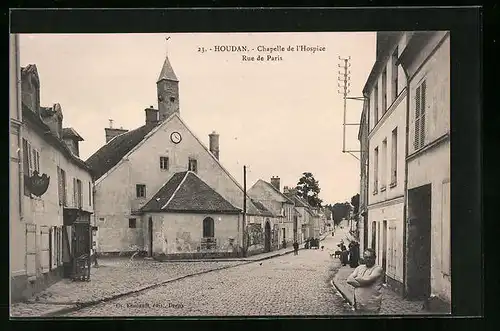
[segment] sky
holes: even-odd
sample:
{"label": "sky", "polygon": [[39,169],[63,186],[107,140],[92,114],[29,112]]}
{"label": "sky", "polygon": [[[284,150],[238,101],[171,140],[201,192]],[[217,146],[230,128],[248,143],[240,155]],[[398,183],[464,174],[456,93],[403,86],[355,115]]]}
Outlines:
{"label": "sky", "polygon": [[[350,57],[350,97],[361,96],[363,87],[375,61],[375,32],[329,32],[325,33],[256,33],[114,34],[20,35],[20,65],[36,64],[40,78],[41,106],[49,106],[59,102],[63,112],[63,127],[73,127],[85,140],[80,143],[80,156],[84,161],[105,143],[104,127],[109,127],[109,119],[113,119],[113,127],[132,130],[144,124],[145,109],[151,105],[157,108],[156,82],[167,53],[179,82],[180,115],[194,133],[208,146],[208,134],[214,131],[220,134],[220,162],[242,185],[243,181],[243,165],[247,165],[247,183],[249,187],[259,179],[269,181],[272,176],[281,177],[281,186],[295,186],[303,172],[312,172],[321,189],[319,196],[326,203],[350,201],[351,196],[359,192],[359,161],[351,155],[342,152],[344,104],[342,95],[338,93],[339,57]],[[359,123],[362,101],[347,100],[346,123]],[[357,138],[358,126],[346,126],[345,150],[360,150]],[[248,50],[241,52],[215,52],[215,46],[246,46]],[[269,50],[258,51],[259,46],[268,48],[282,47],[286,50],[271,52],[281,57],[279,61],[268,61]],[[319,49],[315,52],[297,50],[297,44]],[[243,55],[254,57],[254,61],[243,61]],[[265,61],[256,60],[260,54]]]}

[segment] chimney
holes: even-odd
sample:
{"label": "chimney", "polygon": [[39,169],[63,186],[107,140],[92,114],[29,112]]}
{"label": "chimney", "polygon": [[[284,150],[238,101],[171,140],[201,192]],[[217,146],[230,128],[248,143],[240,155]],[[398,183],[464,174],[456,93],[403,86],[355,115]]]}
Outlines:
{"label": "chimney", "polygon": [[217,160],[219,160],[219,134],[218,134],[214,131],[210,134],[209,135],[209,148],[210,152],[214,155]]}
{"label": "chimney", "polygon": [[112,121],[110,118],[109,123],[110,121],[109,128],[105,128],[105,133],[106,143],[107,143],[112,139],[117,136],[124,133],[128,132],[129,131],[121,128],[120,129],[112,128],[113,119]]}
{"label": "chimney", "polygon": [[50,107],[40,107],[40,117],[45,124],[49,127],[52,134],[62,140],[62,124],[63,118],[61,105],[57,103]]}
{"label": "chimney", "polygon": [[281,192],[280,187],[280,178],[277,176],[273,176],[271,179],[271,185],[273,185],[277,190]]}
{"label": "chimney", "polygon": [[154,124],[158,123],[158,110],[153,108],[153,106],[149,106],[151,107],[145,109],[145,113],[146,113],[145,117],[145,121],[146,125],[150,124]]}

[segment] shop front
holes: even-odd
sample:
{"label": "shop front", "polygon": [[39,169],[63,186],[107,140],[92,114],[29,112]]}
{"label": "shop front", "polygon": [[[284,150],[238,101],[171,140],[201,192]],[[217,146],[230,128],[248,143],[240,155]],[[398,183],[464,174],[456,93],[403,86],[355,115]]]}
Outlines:
{"label": "shop front", "polygon": [[76,280],[90,280],[92,237],[92,228],[90,222],[90,217],[91,213],[77,208],[64,208],[64,215],[63,238],[63,255],[64,277]]}

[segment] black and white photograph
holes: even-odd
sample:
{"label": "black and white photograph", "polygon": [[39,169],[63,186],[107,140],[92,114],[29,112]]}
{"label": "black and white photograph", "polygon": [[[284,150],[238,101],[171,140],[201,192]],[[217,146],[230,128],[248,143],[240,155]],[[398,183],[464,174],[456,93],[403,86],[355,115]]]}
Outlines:
{"label": "black and white photograph", "polygon": [[450,30],[381,31],[154,33],[10,33],[10,317],[136,317],[295,316],[450,315],[452,307],[450,121],[451,87]]}

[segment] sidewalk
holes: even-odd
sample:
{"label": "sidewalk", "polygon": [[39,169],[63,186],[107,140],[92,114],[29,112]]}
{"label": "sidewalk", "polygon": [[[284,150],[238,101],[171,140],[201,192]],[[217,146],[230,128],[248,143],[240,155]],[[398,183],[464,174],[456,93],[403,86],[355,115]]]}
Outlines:
{"label": "sidewalk", "polygon": [[[13,317],[48,317],[58,315],[85,307],[115,299],[122,296],[135,293],[180,279],[205,273],[272,258],[292,253],[294,248],[288,248],[239,259],[211,260],[189,260],[161,262],[139,258],[132,260],[128,258],[109,258],[99,259],[99,268],[93,267],[91,271],[91,277],[89,282],[75,282],[65,279],[49,287],[26,302],[11,304],[9,314]],[[321,241],[326,236],[322,236]]]}
{"label": "sidewalk", "polygon": [[[385,285],[382,289],[382,295],[383,297],[381,310],[380,314],[385,315],[414,315],[423,314],[427,315],[432,313],[423,309],[424,301],[411,301],[403,299],[402,297],[387,287]],[[347,265],[339,269],[332,280],[332,284],[350,305],[353,306],[354,296],[354,289],[351,285],[347,284],[347,277],[355,270]],[[345,240],[349,242],[354,239],[348,232],[345,235]]]}
{"label": "sidewalk", "polygon": [[[402,298],[397,294],[388,288],[384,286],[382,290],[382,295],[383,297],[381,311],[381,315],[401,315],[430,314],[430,312],[423,310],[423,301],[409,301]],[[339,269],[333,279],[332,282],[335,287],[349,303],[352,307],[354,298],[354,288],[347,283],[347,277],[351,274],[354,269],[348,266],[344,266]]]}

